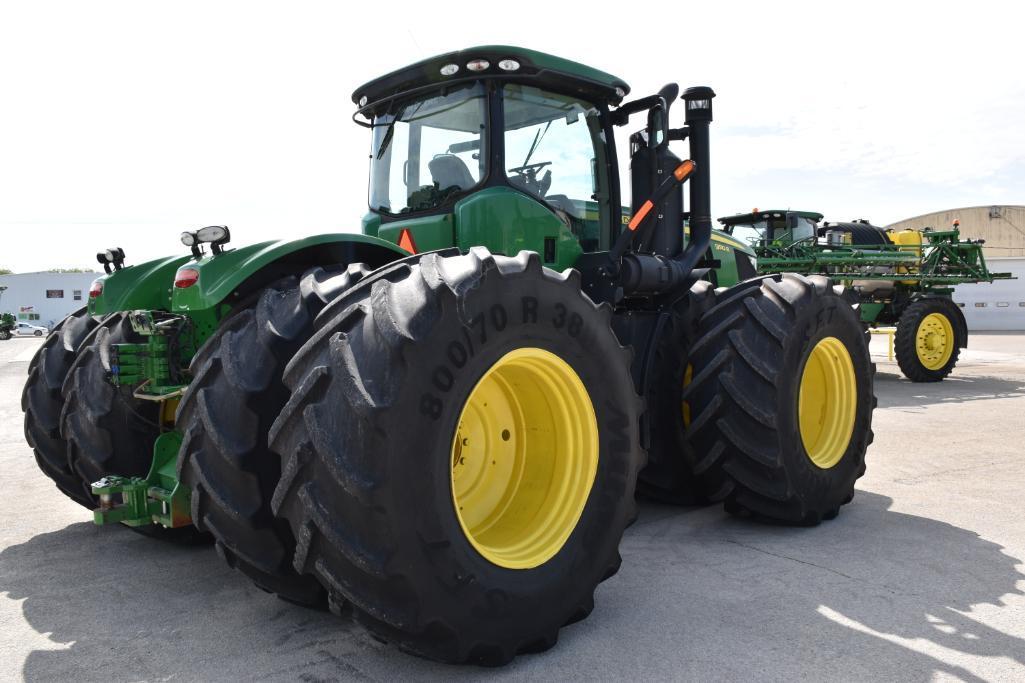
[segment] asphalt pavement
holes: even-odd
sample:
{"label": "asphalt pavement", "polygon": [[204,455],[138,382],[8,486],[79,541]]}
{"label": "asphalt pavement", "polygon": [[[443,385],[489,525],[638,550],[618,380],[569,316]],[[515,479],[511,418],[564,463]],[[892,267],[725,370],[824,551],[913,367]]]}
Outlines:
{"label": "asphalt pavement", "polygon": [[717,507],[695,509],[646,504],[622,543],[623,569],[600,587],[591,617],[562,631],[559,644],[547,653],[521,657],[497,670],[440,665],[404,655],[341,618],[285,603],[258,590],[227,567],[210,547],[176,548],[119,528],[96,528],[88,512],[66,499],[37,469],[23,435],[19,397],[29,361],[40,341],[26,338],[0,342],[0,470],[5,490],[0,506],[0,680],[407,680],[412,679],[613,680],[1025,680],[1025,334],[976,334],[952,377],[940,384],[911,384],[886,357],[885,339],[873,340],[879,404],[874,420],[875,440],[855,498],[836,519],[815,528],[783,528],[732,518]]}

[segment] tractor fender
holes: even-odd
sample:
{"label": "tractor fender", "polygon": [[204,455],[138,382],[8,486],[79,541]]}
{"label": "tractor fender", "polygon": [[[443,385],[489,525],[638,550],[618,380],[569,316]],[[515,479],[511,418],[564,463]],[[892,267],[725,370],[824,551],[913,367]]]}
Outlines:
{"label": "tractor fender", "polygon": [[410,254],[393,243],[365,235],[349,233],[334,233],[317,235],[294,241],[268,241],[204,256],[183,262],[177,271],[193,270],[199,273],[194,285],[173,288],[171,311],[183,313],[211,310],[223,304],[230,306],[284,276],[299,274],[311,267],[361,262],[374,269]]}
{"label": "tractor fender", "polygon": [[102,282],[102,292],[97,296],[90,295],[87,305],[89,314],[99,316],[118,311],[142,309],[169,309],[171,302],[171,292],[175,271],[192,258],[187,255],[177,255],[162,258],[123,268],[99,277],[97,281]]}
{"label": "tractor fender", "polygon": [[960,339],[964,342],[959,346],[962,348],[967,348],[969,334],[966,319],[960,307],[953,301],[950,295],[933,294],[916,297],[911,302],[927,299],[945,299],[950,302],[950,310],[955,313],[952,320],[953,324],[957,326],[960,333]]}

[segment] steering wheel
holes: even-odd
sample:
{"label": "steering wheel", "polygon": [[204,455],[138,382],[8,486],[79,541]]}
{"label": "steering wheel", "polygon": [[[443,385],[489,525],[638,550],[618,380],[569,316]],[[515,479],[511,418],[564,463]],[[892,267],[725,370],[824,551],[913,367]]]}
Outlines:
{"label": "steering wheel", "polygon": [[544,162],[539,162],[518,167],[507,169],[511,172],[514,172],[523,175],[535,176],[540,169],[551,164],[551,161],[546,161]]}
{"label": "steering wheel", "polygon": [[543,168],[551,164],[551,161],[545,161],[526,165],[509,169],[509,171],[518,174],[514,182],[527,191],[540,197],[544,197],[551,185],[551,170],[547,171],[541,179],[538,179],[538,172]]}

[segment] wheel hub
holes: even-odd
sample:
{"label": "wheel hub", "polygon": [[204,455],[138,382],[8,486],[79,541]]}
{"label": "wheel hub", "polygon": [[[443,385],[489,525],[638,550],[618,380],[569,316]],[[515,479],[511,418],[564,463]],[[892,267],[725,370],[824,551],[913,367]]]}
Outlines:
{"label": "wheel hub", "polygon": [[451,485],[455,510],[465,537],[481,555],[496,565],[512,569],[526,569],[541,565],[557,553],[573,531],[583,511],[597,471],[599,441],[595,413],[586,389],[573,368],[553,353],[537,348],[520,348],[505,355],[488,370],[474,388],[464,406],[451,445]]}
{"label": "wheel hub", "polygon": [[940,313],[931,313],[922,319],[916,332],[916,353],[921,364],[928,369],[935,370],[943,368],[949,360],[953,350],[953,343],[954,337],[953,328],[948,318]]}
{"label": "wheel hub", "polygon": [[837,337],[828,337],[819,341],[809,354],[802,372],[798,403],[799,429],[806,454],[815,465],[823,469],[828,469],[839,463],[846,451],[853,432],[856,414],[857,396],[857,385],[852,359],[845,345]]}

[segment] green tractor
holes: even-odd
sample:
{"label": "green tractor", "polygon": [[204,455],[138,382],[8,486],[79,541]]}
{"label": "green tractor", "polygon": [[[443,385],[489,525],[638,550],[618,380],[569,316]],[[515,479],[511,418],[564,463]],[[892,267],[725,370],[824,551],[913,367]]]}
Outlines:
{"label": "green tractor", "polygon": [[[658,93],[624,103],[628,84],[602,71],[535,51],[492,45],[441,55],[375,79],[355,91],[356,121],[371,131],[370,206],[359,234],[331,234],[230,249],[228,228],[215,225],[181,235],[191,253],[127,267],[120,248],[97,255],[107,272],[91,288],[88,307],[62,321],[33,360],[23,398],[26,432],[42,470],[101,524],[117,522],[153,535],[211,535],[224,558],[262,588],[294,602],[348,609],[375,634],[415,654],[443,661],[494,664],[554,645],[560,628],[590,614],[596,585],[618,571],[620,536],[636,515],[635,491],[682,502],[722,501],[729,511],[805,526],[831,518],[851,499],[872,437],[873,373],[864,330],[840,288],[824,277],[780,274],[756,278],[749,248],[712,228],[709,183],[711,88],[666,86]],[[614,131],[638,114],[646,121],[630,142],[632,201],[623,210]],[[682,98],[686,125],[670,127],[670,108]],[[674,156],[669,141],[688,142],[690,159]]]}
{"label": "green tractor", "polygon": [[968,330],[965,317],[952,298],[954,285],[1012,278],[1010,273],[990,273],[982,251],[983,240],[961,240],[957,220],[950,230],[887,230],[864,221],[821,223],[823,215],[813,211],[757,210],[718,219],[725,231],[756,250],[758,273],[789,272],[824,275],[844,283],[851,300],[858,308],[861,320],[867,327],[896,326],[893,345],[901,372],[913,382],[936,382],[948,376],[956,364],[960,349],[967,346]]}
{"label": "green tractor", "polygon": [[7,340],[11,339],[17,322],[15,316],[10,313],[0,314],[0,340]]}
{"label": "green tractor", "polygon": [[[8,340],[12,338],[17,322],[15,316],[10,313],[0,314],[0,340]],[[7,286],[0,285],[0,297],[2,297],[3,292],[7,290]]]}

